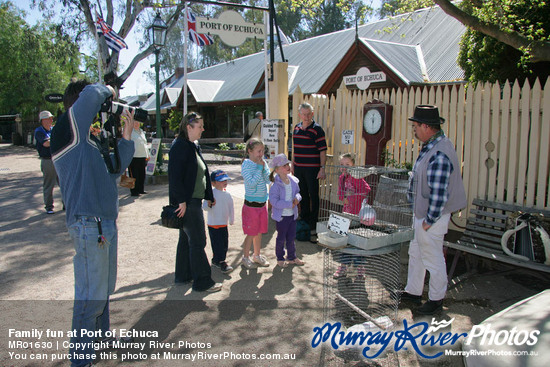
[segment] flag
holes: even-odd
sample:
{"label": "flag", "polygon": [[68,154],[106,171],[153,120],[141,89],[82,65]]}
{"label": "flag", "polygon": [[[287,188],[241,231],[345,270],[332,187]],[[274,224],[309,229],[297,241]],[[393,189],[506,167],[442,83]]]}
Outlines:
{"label": "flag", "polygon": [[[279,33],[278,33],[280,37],[281,43],[283,46],[291,43],[287,37],[283,32],[281,28],[278,26],[277,26]],[[279,42],[277,40],[277,33],[275,36],[275,42]],[[279,44],[277,43],[276,43],[277,45]]]}
{"label": "flag", "polygon": [[96,19],[97,17],[96,25],[97,34],[101,35],[101,33],[104,37],[108,47],[117,52],[119,52],[124,48],[128,48],[128,47],[123,38],[118,35],[96,12]]}
{"label": "flag", "polygon": [[214,41],[212,37],[206,34],[200,34],[196,32],[196,18],[189,9],[187,13],[188,29],[189,39],[193,42],[200,46],[212,45]]}

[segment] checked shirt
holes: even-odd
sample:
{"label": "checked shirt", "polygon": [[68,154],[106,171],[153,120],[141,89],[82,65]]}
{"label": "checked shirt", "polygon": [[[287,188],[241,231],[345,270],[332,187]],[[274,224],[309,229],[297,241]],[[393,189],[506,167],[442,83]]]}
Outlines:
{"label": "checked shirt", "polygon": [[[427,224],[431,225],[437,221],[441,215],[443,209],[449,197],[449,193],[448,188],[451,174],[453,171],[452,163],[447,155],[439,151],[430,158],[427,170],[427,179],[430,190],[429,205],[425,220]],[[424,144],[421,150],[413,168],[413,172],[416,172],[417,164],[437,143],[445,137],[443,131],[439,131],[427,141]]]}

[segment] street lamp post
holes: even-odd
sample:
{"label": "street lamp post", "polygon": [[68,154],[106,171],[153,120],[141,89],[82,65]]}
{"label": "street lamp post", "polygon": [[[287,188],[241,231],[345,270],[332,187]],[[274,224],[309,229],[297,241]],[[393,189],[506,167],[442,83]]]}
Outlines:
{"label": "street lamp post", "polygon": [[[154,47],[155,61],[156,89],[156,137],[162,139],[163,137],[161,125],[160,102],[160,93],[159,70],[159,61],[158,59],[160,51],[165,45],[167,26],[160,16],[158,12],[152,24],[149,28],[152,41]],[[162,140],[159,146],[158,156],[159,158],[159,164],[162,164]]]}

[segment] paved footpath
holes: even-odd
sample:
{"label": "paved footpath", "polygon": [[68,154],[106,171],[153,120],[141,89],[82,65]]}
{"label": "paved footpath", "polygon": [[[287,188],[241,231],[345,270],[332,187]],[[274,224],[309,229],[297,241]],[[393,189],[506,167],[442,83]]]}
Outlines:
{"label": "paved footpath", "polygon": [[[277,268],[274,251],[275,235],[274,224],[271,219],[268,234],[263,236],[262,251],[271,263],[270,267],[247,270],[239,266],[243,237],[241,226],[240,209],[243,203],[244,188],[239,165],[209,164],[209,170],[223,168],[233,179],[227,188],[235,200],[236,220],[230,231],[228,261],[236,269],[227,276],[213,268],[213,279],[223,283],[223,290],[217,293],[193,292],[188,285],[174,286],[174,261],[179,231],[161,227],[159,215],[168,198],[168,185],[147,185],[147,194],[137,198],[131,197],[127,189],[120,188],[119,243],[117,288],[111,303],[111,329],[137,331],[136,341],[146,345],[106,351],[98,364],[102,366],[162,366],[183,365],[179,358],[195,358],[184,363],[196,366],[277,366],[358,365],[338,358],[328,358],[311,345],[314,327],[323,325],[323,254],[319,246],[306,242],[297,242],[298,255],[307,263],[302,267]],[[74,251],[66,229],[64,212],[60,211],[60,193],[56,186],[54,198],[57,212],[53,215],[45,215],[42,200],[40,163],[34,149],[0,144],[0,335],[0,366],[69,366],[64,357],[72,312],[73,284],[72,258]],[[538,291],[532,284],[532,278],[522,273],[525,285],[518,276],[509,272],[484,275],[451,289],[442,318],[447,319],[455,318],[453,332],[467,331],[475,324],[509,305]],[[398,353],[400,364],[404,366],[432,365],[409,350]],[[461,357],[441,357],[436,365],[463,366]],[[398,319],[414,320],[410,308],[399,309]],[[40,339],[34,334],[29,337],[17,337],[16,331],[44,332]],[[39,341],[46,344],[21,344],[19,349],[9,341]],[[395,365],[396,359],[387,358],[377,361],[382,365]],[[406,267],[402,267],[401,279],[406,273]],[[45,361],[31,360],[45,356]],[[209,243],[206,252],[211,255]]]}

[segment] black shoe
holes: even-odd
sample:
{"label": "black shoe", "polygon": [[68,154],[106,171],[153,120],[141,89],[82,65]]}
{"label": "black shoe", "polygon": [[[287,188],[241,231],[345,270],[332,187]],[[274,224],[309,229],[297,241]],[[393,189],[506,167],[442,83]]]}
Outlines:
{"label": "black shoe", "polygon": [[435,301],[429,300],[426,302],[416,310],[418,314],[427,315],[432,315],[437,312],[442,310],[443,300]]}
{"label": "black shoe", "polygon": [[223,261],[219,263],[219,266],[222,272],[222,273],[226,274],[232,271],[233,269],[234,268],[229,265],[228,265],[226,261]]}
{"label": "black shoe", "polygon": [[413,295],[407,292],[403,292],[401,295],[401,300],[403,301],[407,301],[418,304],[421,304],[422,300],[422,296],[420,295]]}
{"label": "black shoe", "polygon": [[144,192],[139,192],[139,194],[147,194],[147,192],[143,191]]}

